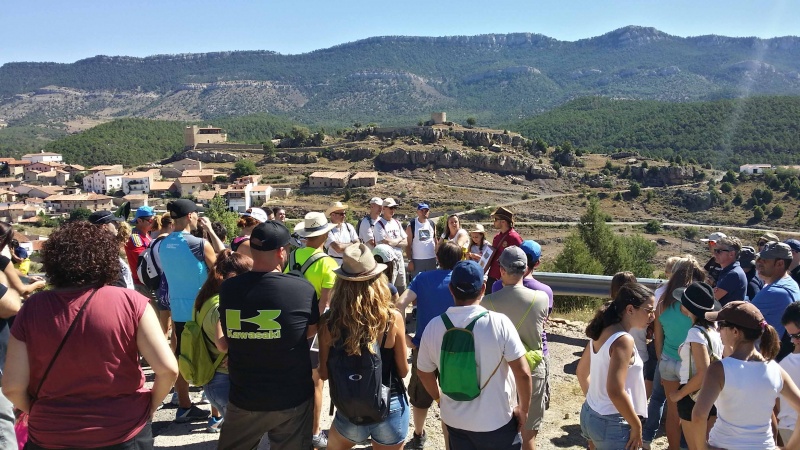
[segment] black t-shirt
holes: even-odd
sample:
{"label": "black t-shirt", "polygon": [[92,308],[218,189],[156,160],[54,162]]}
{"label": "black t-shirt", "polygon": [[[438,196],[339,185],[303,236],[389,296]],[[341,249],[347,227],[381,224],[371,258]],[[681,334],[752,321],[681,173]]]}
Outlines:
{"label": "black t-shirt", "polygon": [[319,317],[318,301],[314,287],[299,275],[274,272],[249,272],[224,281],[220,289],[220,316],[222,327],[228,342],[228,366],[230,378],[230,401],[238,407],[250,411],[279,411],[297,406],[313,397],[313,385],[307,333],[308,326],[317,324]]}
{"label": "black t-shirt", "polygon": [[5,271],[6,268],[11,261],[8,257],[1,255],[0,256],[0,271]]}

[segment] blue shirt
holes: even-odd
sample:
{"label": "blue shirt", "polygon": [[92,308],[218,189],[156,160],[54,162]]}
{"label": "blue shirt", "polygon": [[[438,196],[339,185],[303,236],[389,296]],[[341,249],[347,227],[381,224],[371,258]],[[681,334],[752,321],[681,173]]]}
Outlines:
{"label": "blue shirt", "polygon": [[781,322],[782,316],[787,306],[793,302],[800,300],[800,287],[791,277],[787,276],[778,280],[771,284],[764,286],[751,302],[756,306],[762,313],[767,323],[775,328],[778,334],[779,339],[783,336],[785,329]]}
{"label": "blue shirt", "polygon": [[722,269],[717,280],[716,287],[727,292],[719,301],[722,306],[731,301],[744,300],[747,294],[747,278],[738,261],[735,261],[734,263]]}
{"label": "blue shirt", "polygon": [[449,285],[451,274],[451,270],[438,269],[419,273],[412,281],[408,289],[412,291],[416,294],[417,320],[417,325],[415,334],[411,341],[415,346],[419,347],[424,330],[428,323],[434,318],[446,312],[448,308],[456,304],[449,290]]}
{"label": "blue shirt", "polygon": [[159,246],[158,254],[162,269],[167,279],[168,292],[173,321],[178,322],[186,322],[191,320],[192,310],[197,294],[207,278],[207,270],[204,253],[204,240],[196,237],[186,232],[173,232],[162,240]]}

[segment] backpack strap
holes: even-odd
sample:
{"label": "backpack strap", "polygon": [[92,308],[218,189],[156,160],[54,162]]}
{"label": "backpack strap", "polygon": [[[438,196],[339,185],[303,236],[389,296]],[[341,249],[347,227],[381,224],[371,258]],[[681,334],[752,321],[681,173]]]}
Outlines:
{"label": "backpack strap", "polygon": [[468,324],[465,328],[467,330],[471,332],[472,332],[476,322],[481,318],[490,313],[488,312],[490,311],[485,311],[480,314]]}
{"label": "backpack strap", "polygon": [[441,317],[445,325],[447,330],[449,330],[453,328],[455,328],[448,316],[447,317],[446,313],[444,313],[439,317]]}
{"label": "backpack strap", "polygon": [[[711,345],[710,337],[708,336],[707,332],[703,327],[697,326],[692,327],[699,330],[704,337],[706,341],[707,349],[709,356],[709,361],[714,357],[713,349]],[[692,371],[693,363],[693,358],[691,354],[691,342],[690,347],[689,370],[689,379],[693,378],[693,369]]]}
{"label": "backpack strap", "polygon": [[302,265],[299,270],[304,275],[311,266],[318,261],[324,258],[330,256],[322,252],[316,252],[309,257]]}

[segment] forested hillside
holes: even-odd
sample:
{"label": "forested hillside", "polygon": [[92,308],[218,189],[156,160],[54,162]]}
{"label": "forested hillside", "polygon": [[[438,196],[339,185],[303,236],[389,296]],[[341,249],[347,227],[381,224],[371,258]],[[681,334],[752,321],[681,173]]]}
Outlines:
{"label": "forested hillside", "polygon": [[444,110],[452,120],[461,122],[474,116],[480,125],[491,126],[537,114],[576,98],[597,95],[608,97],[659,100],[678,102],[740,97],[752,94],[800,95],[800,37],[784,37],[769,39],[705,36],[685,38],[670,35],[651,28],[630,26],[590,39],[567,42],[532,33],[441,37],[376,37],[298,55],[283,55],[267,51],[247,51],[153,56],[144,58],[97,56],[68,64],[11,62],[0,67],[0,116],[11,124],[47,121],[62,122],[71,118],[89,116],[158,118],[172,120],[194,120],[266,112],[284,115],[312,125],[341,126],[355,122],[391,125],[426,120],[432,111]]}
{"label": "forested hillside", "polygon": [[[161,160],[183,150],[183,128],[191,123],[130,118],[126,118],[99,125],[84,132],[59,139],[44,146],[47,151],[62,153],[65,161],[90,166],[101,164],[120,163],[128,167]],[[259,143],[270,139],[277,133],[288,133],[293,124],[285,119],[264,114],[258,115],[214,120],[213,125],[223,128],[228,134],[228,140],[232,142],[249,143]]]}
{"label": "forested hillside", "polygon": [[530,138],[542,139],[553,146],[570,140],[575,146],[595,152],[612,152],[618,149],[633,150],[647,156],[670,158],[679,154],[685,159],[692,158],[702,163],[709,162],[719,168],[731,168],[748,163],[800,164],[800,97],[755,97],[744,99],[686,103],[678,103],[632,100],[615,100],[596,97],[575,100],[548,112],[507,126]]}

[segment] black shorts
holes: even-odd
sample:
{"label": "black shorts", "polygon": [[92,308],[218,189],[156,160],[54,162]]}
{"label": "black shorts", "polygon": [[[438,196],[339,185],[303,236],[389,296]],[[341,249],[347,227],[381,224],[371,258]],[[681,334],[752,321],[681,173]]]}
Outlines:
{"label": "black shorts", "polygon": [[647,381],[653,381],[654,379],[655,371],[657,370],[658,360],[656,356],[654,340],[647,344],[648,361],[644,363],[644,379]]}
{"label": "black shorts", "polygon": [[173,333],[176,338],[176,346],[175,353],[176,357],[180,357],[181,341],[181,335],[185,327],[186,322],[173,322]]}
{"label": "black shorts", "polygon": [[[695,401],[690,398],[689,394],[678,401],[677,405],[679,418],[685,421],[692,421],[692,411],[695,405]],[[713,406],[709,414],[709,418],[717,416],[717,411],[715,406]],[[682,387],[685,385],[681,385],[681,389]]]}

